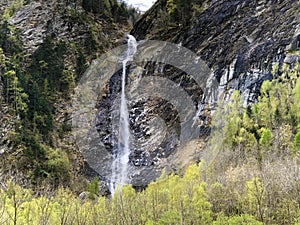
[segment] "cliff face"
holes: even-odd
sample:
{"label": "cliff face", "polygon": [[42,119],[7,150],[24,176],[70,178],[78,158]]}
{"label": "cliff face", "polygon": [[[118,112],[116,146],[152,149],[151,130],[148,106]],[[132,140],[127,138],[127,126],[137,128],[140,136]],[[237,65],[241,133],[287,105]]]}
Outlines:
{"label": "cliff face", "polygon": [[[278,68],[275,72],[275,77],[279,73],[284,62],[292,65],[299,57],[299,15],[300,5],[298,1],[195,1],[198,7],[191,7],[192,1],[188,4],[184,1],[172,1],[178,5],[169,6],[167,1],[162,0],[157,2],[136,24],[131,32],[138,40],[150,39],[176,43],[179,50],[182,46],[191,50],[204,61],[213,72],[212,76],[216,82],[210,83],[200,89],[189,74],[167,63],[160,63],[165,62],[176,55],[169,55],[163,43],[159,44],[155,43],[144,46],[143,41],[138,47],[140,51],[136,57],[138,61],[145,59],[142,63],[134,63],[128,67],[129,76],[127,82],[128,87],[127,92],[129,97],[139,83],[150,76],[154,76],[154,81],[150,83],[139,96],[129,100],[130,115],[130,123],[133,143],[131,147],[129,174],[133,185],[143,186],[158,177],[163,168],[177,172],[187,164],[200,159],[209,129],[210,119],[210,111],[215,105],[218,100],[228,100],[233,90],[238,89],[242,95],[244,105],[257,101],[262,82],[273,77],[271,73],[273,66],[278,64]],[[97,126],[101,140],[104,145],[103,149],[96,154],[100,146],[95,147],[87,152],[87,156],[94,166],[95,170],[109,179],[111,154],[116,150],[113,143],[117,143],[117,131],[111,125],[117,114],[118,93],[120,93],[120,71],[111,77],[106,92],[99,101],[99,106]],[[204,138],[181,145],[180,137],[183,132],[182,125],[181,108],[163,98],[157,97],[159,92],[175,92],[175,89],[166,90],[162,88],[163,80],[153,89],[150,97],[144,95],[155,83],[157,77],[167,78],[185,90],[188,94],[198,112],[196,116],[198,120],[199,135]],[[160,49],[156,52],[161,61],[147,61],[147,55],[154,49]],[[214,90],[216,95],[205,98],[205,89]],[[182,52],[180,64],[185,64],[188,56]],[[91,68],[90,74],[96,73],[97,66]],[[176,96],[176,100],[184,105],[185,101]],[[101,166],[96,165],[95,158],[99,158]],[[184,111],[188,116],[192,111],[186,110]],[[166,126],[156,126],[162,123]]]}
{"label": "cliff face", "polygon": [[[187,10],[184,5],[185,1],[175,1],[178,5],[174,7],[168,5],[170,1],[160,0],[136,23],[131,33],[139,40],[149,39],[154,40],[161,40],[178,44],[191,50],[199,56],[209,67],[213,72],[213,76],[217,84],[216,88],[207,83],[206,89],[217,89],[217,98],[204,100],[200,90],[195,106],[199,109],[200,129],[200,135],[206,135],[209,130],[209,112],[218,100],[228,100],[234,90],[240,90],[244,106],[257,101],[262,81],[273,79],[273,76],[278,76],[285,65],[294,65],[300,58],[300,2],[293,0],[270,1],[266,0],[254,1],[193,1],[198,7],[191,7]],[[164,146],[163,154],[156,154],[160,161],[153,167],[155,172],[160,164],[165,168],[176,171],[184,166],[184,161],[194,161],[201,158],[201,152],[206,139],[200,139],[197,144],[192,142],[187,146],[180,149],[168,145]],[[165,77],[188,89],[192,89],[195,95],[196,90],[188,80],[189,75],[157,63],[146,66],[148,72],[163,71],[161,76]],[[145,155],[152,154],[140,148],[134,156],[138,159]],[[168,127],[176,127],[180,122],[165,118]],[[176,143],[176,137],[172,136],[168,143]],[[141,109],[141,115],[147,114],[147,110]],[[160,107],[165,103],[161,103],[156,109],[161,113]],[[150,174],[146,179],[150,180],[154,178]],[[176,81],[176,77],[181,77],[181,81]],[[150,168],[144,166],[146,172]],[[170,109],[166,114],[172,114]],[[141,76],[148,76],[146,72]],[[140,171],[144,170],[142,164]],[[187,14],[179,13],[183,11]]]}
{"label": "cliff face", "polygon": [[238,89],[242,92],[245,103],[253,102],[257,99],[261,82],[266,79],[272,79],[270,72],[274,64],[279,62],[279,69],[283,62],[293,64],[299,56],[300,41],[300,6],[299,1],[293,0],[284,0],[274,1],[270,0],[248,1],[200,1],[198,9],[190,12],[190,17],[185,26],[182,19],[169,22],[167,6],[167,1],[161,0],[156,3],[136,24],[131,33],[141,40],[146,39],[161,40],[179,43],[183,46],[193,51],[202,58],[214,72],[216,78],[220,84],[220,94],[228,95],[228,89]]}
{"label": "cliff face", "polygon": [[[198,57],[204,61],[211,70],[217,86],[212,88],[209,83],[201,90],[185,71],[165,63],[146,61],[127,66],[127,89],[128,97],[134,97],[128,101],[129,108],[130,126],[133,139],[139,141],[132,146],[129,162],[132,184],[136,186],[144,186],[159,176],[163,168],[176,172],[191,162],[198,161],[210,130],[210,110],[218,99],[227,100],[234,89],[240,90],[245,105],[256,102],[262,81],[273,78],[271,72],[273,67],[278,64],[278,68],[274,71],[276,77],[280,73],[283,63],[292,65],[299,59],[300,43],[300,3],[296,0],[258,0],[210,1],[204,0],[174,1],[174,5],[169,5],[172,1],[158,0],[153,7],[138,20],[131,32],[138,40],[148,39],[166,41],[191,50]],[[21,161],[18,165],[12,164],[14,169],[29,172],[26,176],[27,183],[33,179],[48,179],[53,168],[48,167],[49,156],[43,150],[47,146],[66,152],[71,162],[71,168],[65,168],[71,171],[75,177],[85,169],[83,159],[70,135],[71,94],[76,82],[78,82],[91,62],[106,51],[122,44],[128,25],[124,22],[128,15],[124,10],[124,6],[118,7],[111,1],[69,1],[31,1],[27,4],[19,7],[7,18],[1,20],[1,28],[5,35],[0,35],[1,47],[6,61],[1,69],[2,95],[0,117],[0,152],[2,159],[6,160],[13,152],[13,159]],[[110,161],[114,152],[118,134],[117,128],[110,124],[118,117],[118,105],[121,82],[121,74],[119,69],[103,86],[103,92],[99,97],[95,141],[102,143],[90,149],[86,160],[103,179],[109,179],[111,168]],[[179,150],[181,130],[180,114],[174,105],[161,97],[138,95],[134,88],[142,79],[153,75],[170,80],[185,90],[198,112],[196,116],[198,121],[200,139],[189,142]],[[11,81],[8,74],[16,74],[20,82],[13,91],[20,94],[28,107],[26,112],[14,107],[17,102],[10,93],[3,91]],[[217,98],[204,99],[204,88],[216,89]],[[144,46],[141,41],[141,54],[149,52],[154,47],[163,51],[165,46]],[[95,61],[89,71],[98,75],[97,65],[101,65]],[[64,171],[58,171],[55,182],[64,176]],[[1,12],[7,12],[8,4],[0,7]],[[145,87],[144,92],[149,91],[150,87]],[[165,59],[173,57],[166,54]],[[3,167],[6,171],[12,169]]]}

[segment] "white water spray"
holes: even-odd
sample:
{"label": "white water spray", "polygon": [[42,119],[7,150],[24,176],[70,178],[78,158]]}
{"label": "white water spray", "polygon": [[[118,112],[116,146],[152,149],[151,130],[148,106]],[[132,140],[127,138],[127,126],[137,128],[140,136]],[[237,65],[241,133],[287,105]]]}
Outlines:
{"label": "white water spray", "polygon": [[110,180],[109,187],[112,196],[116,190],[116,187],[129,183],[128,174],[128,165],[130,150],[130,141],[129,118],[129,114],[128,110],[126,97],[125,93],[126,73],[126,65],[128,61],[132,60],[133,56],[137,49],[137,43],[135,38],[131,35],[127,35],[127,49],[125,59],[122,59],[123,70],[122,71],[122,84],[121,97],[120,110],[119,131],[118,144],[118,148],[114,156],[114,159],[112,165],[112,175]]}

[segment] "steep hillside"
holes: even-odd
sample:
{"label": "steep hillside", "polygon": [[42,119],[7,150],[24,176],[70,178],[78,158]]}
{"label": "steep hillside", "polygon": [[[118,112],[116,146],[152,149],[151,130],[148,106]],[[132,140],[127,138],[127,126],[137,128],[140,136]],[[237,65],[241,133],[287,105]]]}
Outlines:
{"label": "steep hillside", "polygon": [[[2,96],[1,150],[3,162],[10,161],[2,166],[8,178],[12,174],[19,174],[20,183],[30,184],[45,181],[55,186],[62,184],[69,185],[82,175],[86,169],[94,176],[94,172],[88,168],[90,163],[101,179],[108,181],[111,171],[111,159],[116,147],[117,133],[111,123],[117,111],[114,104],[117,100],[120,89],[120,70],[112,76],[97,104],[97,136],[105,147],[89,148],[90,155],[86,163],[70,135],[71,127],[71,102],[72,91],[92,61],[106,51],[123,44],[125,30],[129,29],[128,20],[135,20],[135,11],[115,1],[57,1],[45,3],[41,1],[17,2],[10,1],[1,7],[3,14],[1,22]],[[182,128],[179,111],[173,104],[159,97],[145,97],[141,94],[133,99],[128,99],[131,134],[138,144],[133,144],[129,158],[131,183],[136,186],[144,186],[158,177],[163,169],[179,172],[190,163],[203,160],[203,151],[207,145],[213,122],[211,111],[216,109],[218,100],[228,102],[234,90],[240,90],[243,106],[257,102],[263,81],[282,76],[289,67],[294,67],[299,57],[299,14],[300,6],[298,1],[200,1],[160,0],[137,21],[131,32],[139,40],[147,39],[167,41],[191,50],[204,61],[213,72],[214,84],[207,84],[205,88],[214,90],[214,95],[206,96],[205,90],[200,89],[186,72],[167,64],[148,62],[129,66],[127,71],[131,73],[127,85],[130,93],[134,93],[134,89],[140,79],[153,75],[169,79],[185,89],[198,112],[196,117],[200,140],[196,139],[179,149]],[[141,45],[138,47],[146,53],[154,47]],[[92,66],[88,72],[99,72]],[[163,120],[166,127],[158,127]],[[142,71],[137,78],[132,74]],[[259,142],[260,135],[257,131],[256,138]],[[94,154],[99,151],[98,159]]]}
{"label": "steep hillside", "polygon": [[238,225],[243,224],[300,225],[300,1],[294,0],[159,0],[139,20],[135,10],[116,0],[7,0],[0,3],[0,219],[3,224],[174,224]]}
{"label": "steep hillside", "polygon": [[[217,107],[217,103],[221,101],[228,102],[234,90],[239,90],[244,107],[252,105],[258,101],[261,86],[264,81],[282,76],[288,68],[293,68],[299,59],[299,45],[300,31],[299,18],[300,6],[299,1],[290,0],[282,1],[202,1],[160,0],[136,22],[131,34],[141,41],[138,47],[137,59],[127,68],[130,75],[127,81],[129,95],[135,91],[135,87],[139,85],[142,79],[154,77],[144,89],[132,99],[129,99],[130,123],[133,139],[142,144],[133,145],[129,156],[131,183],[136,186],[143,186],[157,178],[163,169],[177,173],[189,163],[203,160],[205,148],[212,125],[212,113]],[[95,155],[90,153],[95,170],[109,178],[111,154],[116,150],[113,143],[117,143],[117,137],[111,125],[116,109],[114,105],[120,91],[120,73],[116,73],[111,79],[103,97],[99,99],[99,108],[97,126],[101,140],[105,147],[97,153],[102,166],[98,166],[95,160]],[[192,112],[186,107],[188,101],[181,95],[174,95],[175,88],[159,86],[165,84],[161,78],[166,78],[185,90],[198,112],[195,116],[199,139],[180,148],[182,134],[189,129],[185,127],[183,118],[188,118]],[[199,81],[195,80],[193,75],[181,69],[186,65],[190,65],[190,55],[181,50],[185,47],[195,53],[194,60],[200,63],[199,56],[206,65],[198,75]],[[90,69],[90,74],[95,74],[98,67],[94,66]],[[167,100],[158,94],[169,94]],[[165,127],[154,124],[164,121]],[[157,57],[158,61],[151,61],[151,57]],[[165,42],[176,43],[172,47]],[[91,152],[102,147],[96,146]],[[208,68],[212,70],[212,75],[208,78],[210,72]],[[176,48],[181,54],[176,55]],[[193,139],[192,134],[188,134],[189,138]],[[178,65],[163,62],[174,62]],[[261,138],[256,134],[257,141]],[[155,85],[155,79],[160,80]],[[150,55],[154,51],[156,55]],[[202,76],[201,72],[208,77]]]}
{"label": "steep hillside", "polygon": [[279,62],[279,69],[283,62],[293,64],[299,58],[300,42],[300,20],[299,16],[300,10],[300,5],[298,0],[286,0],[274,1],[270,0],[248,1],[207,1],[203,0],[185,1],[171,1],[161,0],[156,3],[136,24],[131,33],[140,40],[145,39],[161,40],[179,43],[183,46],[193,51],[203,59],[214,72],[215,76],[220,83],[220,92],[227,96],[228,89],[235,88],[239,89],[242,93],[245,102],[253,102],[257,99],[262,81],[272,77],[270,73],[274,64]]}
{"label": "steep hillside", "polygon": [[124,35],[130,28],[129,21],[133,20],[136,14],[134,9],[127,9],[125,4],[114,1],[21,1],[1,1],[0,36],[1,76],[0,84],[1,94],[0,152],[1,156],[1,183],[10,178],[26,186],[31,186],[35,189],[41,189],[45,186],[56,187],[60,185],[71,186],[81,191],[85,181],[85,176],[93,175],[87,164],[85,164],[81,154],[74,144],[70,134],[70,112],[72,92],[76,84],[92,60],[99,55],[123,42]]}

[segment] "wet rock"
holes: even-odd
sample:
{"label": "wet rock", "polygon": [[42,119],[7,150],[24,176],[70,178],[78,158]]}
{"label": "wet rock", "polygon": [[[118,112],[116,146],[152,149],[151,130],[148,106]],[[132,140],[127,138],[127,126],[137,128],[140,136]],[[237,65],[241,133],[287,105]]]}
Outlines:
{"label": "wet rock", "polygon": [[102,196],[107,196],[111,193],[110,192],[106,182],[104,181],[100,181],[99,184],[99,195]]}
{"label": "wet rock", "polygon": [[[134,186],[145,186],[158,177],[162,170],[169,164],[168,159],[174,155],[180,142],[181,126],[180,118],[176,108],[169,102],[161,98],[153,96],[143,97],[133,95],[135,87],[134,84],[135,80],[130,80],[128,75],[126,92],[128,95],[128,104],[131,135],[130,140],[129,171],[130,183]],[[94,147],[94,149],[98,149],[98,154],[90,157],[98,159],[92,167],[108,181],[111,175],[111,161],[118,146],[118,135],[120,96],[120,88],[121,84],[120,79],[121,75],[119,71],[110,78],[109,85],[103,98],[99,98],[97,118],[97,124],[96,126],[101,142],[104,146]],[[166,77],[178,85],[182,83],[182,87],[188,92],[196,107],[197,107],[204,92],[195,84],[196,83],[181,71],[169,65],[156,65],[160,68],[153,68],[153,74],[160,77]],[[150,64],[145,63],[143,72],[139,77],[145,78],[150,75],[149,69],[152,68]],[[135,71],[135,64],[128,69],[128,74]],[[88,151],[87,155],[92,154],[93,151]],[[161,71],[166,71],[166,73],[161,73]]]}
{"label": "wet rock", "polygon": [[88,192],[81,192],[78,197],[78,198],[80,201],[84,201],[87,200],[90,193]]}
{"label": "wet rock", "polygon": [[[300,55],[291,55],[287,55],[284,60],[284,63],[291,64],[293,64],[297,62],[297,61],[300,62]],[[300,52],[298,53],[300,54]]]}

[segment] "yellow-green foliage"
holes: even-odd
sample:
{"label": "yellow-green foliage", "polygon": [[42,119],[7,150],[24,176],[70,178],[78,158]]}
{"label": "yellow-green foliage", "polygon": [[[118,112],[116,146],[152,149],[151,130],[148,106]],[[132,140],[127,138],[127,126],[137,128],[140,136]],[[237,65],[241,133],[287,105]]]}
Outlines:
{"label": "yellow-green foliage", "polygon": [[252,215],[254,215],[262,220],[263,220],[263,205],[265,201],[264,200],[264,192],[262,183],[259,178],[253,178],[253,179],[247,182],[246,183],[246,189],[243,201],[245,203],[241,206],[245,209],[243,210],[246,211]]}
{"label": "yellow-green foliage", "polygon": [[159,179],[157,182],[151,183],[145,191],[138,193],[130,186],[126,186],[120,191],[116,192],[112,199],[108,199],[104,197],[100,197],[95,200],[80,200],[69,191],[64,189],[59,189],[55,196],[47,198],[43,196],[34,198],[30,191],[22,188],[9,182],[6,190],[0,190],[0,220],[4,224],[36,224],[36,225],[45,224],[129,224],[211,224],[212,218],[211,206],[207,199],[206,186],[201,180],[199,167],[194,165],[188,168],[186,174],[182,178],[176,175],[172,175],[168,177]]}
{"label": "yellow-green foliage", "polygon": [[[217,146],[219,150],[217,159],[211,161],[214,167],[208,175],[212,183],[220,179],[221,182],[209,186],[209,201],[212,205],[212,210],[217,219],[214,224],[262,224],[251,220],[254,218],[264,224],[292,224],[299,219],[297,213],[299,209],[299,160],[300,138],[300,81],[299,64],[295,63],[294,68],[287,64],[280,68],[275,66],[273,72],[280,70],[281,76],[271,81],[265,81],[262,86],[259,101],[254,106],[242,107],[239,91],[234,91],[230,101],[223,107],[219,107],[215,114],[215,119],[212,123],[216,131],[213,131],[210,146]],[[234,216],[243,214],[243,216]]]}
{"label": "yellow-green foliage", "polygon": [[[300,100],[300,75],[296,82],[295,87],[293,91],[294,105],[293,103],[292,110],[293,114],[294,114],[298,121],[300,121],[300,102],[299,104]],[[299,69],[300,71],[300,68]]]}
{"label": "yellow-green foliage", "polygon": [[262,128],[260,132],[261,134],[261,136],[259,142],[262,146],[266,147],[270,146],[272,139],[272,135],[271,131],[267,128]]}
{"label": "yellow-green foliage", "polygon": [[67,155],[64,151],[60,149],[46,148],[46,156],[47,160],[46,163],[47,169],[46,167],[46,172],[48,172],[51,180],[55,183],[61,183],[69,181],[70,177],[70,172],[69,174],[70,168],[70,162]]}
{"label": "yellow-green foliage", "polygon": [[294,142],[294,151],[297,152],[300,150],[300,131],[295,135]]}
{"label": "yellow-green foliage", "polygon": [[6,58],[3,52],[3,50],[4,49],[0,48],[0,67],[3,68],[5,67],[5,60]]}
{"label": "yellow-green foliage", "polygon": [[170,16],[171,15],[176,11],[177,7],[176,2],[175,4],[174,0],[167,0],[167,7],[166,5],[167,12]]}
{"label": "yellow-green foliage", "polygon": [[226,115],[225,134],[226,136],[224,141],[226,145],[230,147],[236,145],[238,141],[237,139],[239,131],[241,127],[241,122],[242,122],[241,118],[243,114],[242,103],[241,97],[239,93],[239,91],[235,90],[232,95],[231,98],[231,102],[226,105],[225,110]]}
{"label": "yellow-green foliage", "polygon": [[[238,91],[234,91],[231,97],[231,101],[224,107],[220,107],[215,114],[222,116],[220,118],[224,120],[226,124],[216,127],[221,131],[223,138],[222,146],[219,148],[226,148],[234,150],[252,151],[257,153],[256,157],[260,162],[264,153],[270,150],[287,154],[295,152],[299,149],[299,143],[298,127],[300,123],[300,78],[299,65],[297,62],[292,69],[289,65],[284,65],[281,69],[282,73],[280,77],[271,81],[266,81],[262,84],[259,102],[252,107],[244,108],[241,101],[241,97]],[[274,66],[273,71],[279,70]]]}
{"label": "yellow-green foliage", "polygon": [[91,199],[95,199],[96,196],[98,196],[99,190],[99,181],[98,177],[95,177],[87,186],[86,190],[89,192],[89,196],[87,196]]}
{"label": "yellow-green foliage", "polygon": [[[125,224],[210,224],[212,220],[211,215],[210,204],[207,199],[206,190],[206,185],[200,180],[200,170],[198,166],[190,166],[183,178],[173,174],[165,179],[162,178],[157,181],[150,184],[145,191],[137,194],[134,191],[131,187],[125,187],[122,191],[122,193],[116,193],[112,201],[112,209],[115,215],[115,219],[113,224],[124,224],[120,221],[129,221]],[[128,213],[121,213],[125,208]]]}
{"label": "yellow-green foliage", "polygon": [[9,7],[6,7],[2,16],[3,18],[7,20],[8,19],[14,15],[16,11],[18,11],[19,8],[23,6],[24,2],[24,0],[16,0],[18,1],[14,1]]}
{"label": "yellow-green foliage", "polygon": [[229,217],[224,215],[225,214],[220,214],[217,219],[217,220],[213,222],[213,225],[263,225],[263,223],[259,221],[256,220],[253,216],[246,214],[244,214],[236,216]]}
{"label": "yellow-green foliage", "polygon": [[[189,224],[218,225],[222,224],[229,225],[238,225],[242,224],[261,225],[263,221],[269,224],[290,224],[299,220],[298,211],[300,210],[296,200],[290,200],[286,197],[275,199],[276,205],[270,204],[268,199],[271,193],[277,194],[275,190],[269,190],[260,178],[254,178],[244,183],[245,188],[242,192],[238,192],[233,188],[229,188],[216,183],[210,187],[201,179],[200,166],[190,165],[182,177],[177,175],[163,176],[151,184],[143,192],[137,192],[130,186],[126,186],[116,192],[111,198],[101,197],[90,199],[80,199],[66,189],[59,189],[55,195],[50,197],[41,196],[37,197],[33,195],[31,191],[9,182],[0,191],[0,220],[3,225],[19,224],[28,225],[40,225],[44,224],[57,225],[61,224],[70,225],[77,224],[96,225],[139,225],[145,224],[150,225]],[[230,211],[226,209],[235,206],[235,210]]]}

